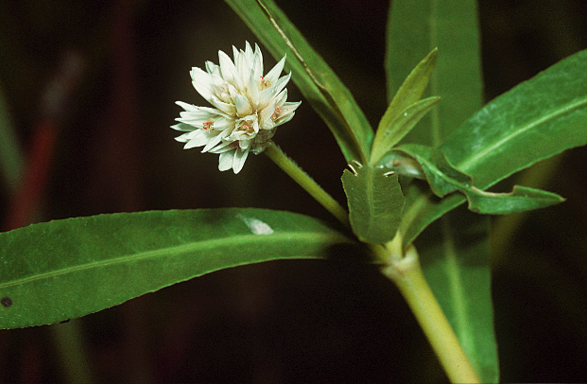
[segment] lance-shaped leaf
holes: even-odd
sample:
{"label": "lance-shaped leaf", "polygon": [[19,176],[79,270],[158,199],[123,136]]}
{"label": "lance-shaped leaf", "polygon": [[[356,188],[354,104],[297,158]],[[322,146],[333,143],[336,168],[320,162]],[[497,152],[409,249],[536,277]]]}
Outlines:
{"label": "lance-shaped leaf", "polygon": [[159,211],[113,214],[53,221],[34,225],[0,234],[0,329],[47,324],[81,316],[113,306],[140,295],[198,276],[221,269],[278,259],[326,258],[330,247],[351,242],[341,234],[313,218],[293,213],[258,209],[239,209],[234,208],[173,211]]}
{"label": "lance-shaped leaf", "polygon": [[373,138],[373,131],[367,119],[349,91],[322,58],[309,44],[300,32],[289,20],[273,0],[225,0],[229,5],[243,20],[252,31],[276,59],[281,59],[285,53],[289,53],[286,65],[293,72],[292,79],[309,102],[327,124],[332,132],[348,162],[355,160],[366,162]]}
{"label": "lance-shaped leaf", "polygon": [[385,168],[375,168],[368,165],[364,166],[359,163],[355,162],[349,166],[353,171],[345,170],[342,177],[343,187],[348,201],[350,220],[353,231],[361,241],[374,244],[385,243],[393,239],[398,229],[405,200],[396,174],[391,174]]}
{"label": "lance-shaped leaf", "polygon": [[[587,50],[570,56],[490,102],[463,124],[461,128],[448,138],[441,148],[450,163],[463,172],[473,176],[477,188],[485,189],[516,172],[526,168],[539,161],[555,155],[565,150],[587,144]],[[402,225],[407,240],[412,240],[427,226],[436,219],[466,201],[458,196],[450,196],[441,200],[434,199],[422,192],[415,190],[407,191],[406,211],[410,211],[410,217]]]}
{"label": "lance-shaped leaf", "polygon": [[472,177],[460,171],[451,165],[442,152],[438,149],[420,145],[412,144],[398,147],[396,151],[401,152],[413,158],[419,163],[434,194],[439,197],[443,197],[450,193],[458,191],[464,194],[469,202],[468,206],[471,211],[483,214],[505,214],[541,208],[556,204],[565,201],[559,195],[545,191],[525,187],[515,186],[512,192],[506,193],[500,193],[486,192],[474,186]]}
{"label": "lance-shaped leaf", "polygon": [[[440,99],[440,97],[432,97],[418,101],[410,105],[400,113],[394,117],[392,121],[387,122],[385,126],[380,126],[374,141],[371,156],[371,165],[377,166],[386,153],[387,153],[407,134],[412,130],[415,126],[430,110]],[[378,132],[382,132],[381,136]],[[387,117],[384,115],[384,119]]]}
{"label": "lance-shaped leaf", "polygon": [[398,90],[389,105],[378,126],[373,144],[371,156],[371,164],[375,165],[381,158],[386,153],[403,138],[438,100],[438,98],[429,98],[422,102],[418,103],[427,87],[438,58],[438,50],[434,48],[411,72]]}

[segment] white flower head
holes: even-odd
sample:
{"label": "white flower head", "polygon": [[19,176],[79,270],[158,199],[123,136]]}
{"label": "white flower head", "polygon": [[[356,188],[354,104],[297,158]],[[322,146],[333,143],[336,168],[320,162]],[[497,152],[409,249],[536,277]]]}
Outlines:
{"label": "white flower head", "polygon": [[245,50],[237,50],[233,45],[233,61],[223,52],[219,50],[219,66],[209,61],[205,63],[206,71],[194,66],[190,72],[193,86],[214,108],[196,106],[179,101],[176,103],[184,109],[176,120],[180,123],[170,128],[186,132],[175,139],[185,144],[184,149],[204,146],[202,152],[219,153],[219,171],[231,169],[236,173],[240,172],[249,153],[259,154],[265,149],[275,132],[276,127],[290,121],[301,102],[287,102],[287,91],[285,87],[292,73],[280,77],[285,63],[285,56],[265,75],[263,75],[263,57],[260,49],[255,43],[255,51],[247,41]]}

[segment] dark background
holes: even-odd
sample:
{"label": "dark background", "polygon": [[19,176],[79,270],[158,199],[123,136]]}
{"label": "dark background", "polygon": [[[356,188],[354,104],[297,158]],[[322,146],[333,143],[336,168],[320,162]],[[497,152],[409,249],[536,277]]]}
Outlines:
{"label": "dark background", "polygon": [[[161,209],[248,206],[296,211],[331,221],[329,215],[264,156],[251,156],[240,175],[217,171],[217,156],[182,150],[169,126],[180,113],[175,100],[204,105],[192,87],[188,71],[193,66],[203,66],[205,60],[217,61],[217,51],[243,47],[245,40],[257,41],[227,5],[220,1],[4,1],[0,2],[0,89],[6,99],[21,148],[31,157],[39,151],[34,141],[48,125],[56,143],[38,165],[48,169],[46,182],[37,182],[39,208],[32,222],[111,212]],[[96,382],[145,383],[172,382],[223,383],[247,382],[262,383],[336,382],[341,383],[439,382],[447,380],[400,295],[373,267],[332,262],[281,261],[222,271],[140,297],[120,306],[61,325],[0,332],[0,382],[66,382],[72,367],[63,367],[56,343],[65,328],[81,329]],[[587,280],[586,193],[586,149],[576,149],[545,164],[527,182],[566,196],[565,204],[493,223],[494,275],[493,292],[503,382],[587,382]],[[480,14],[486,97],[488,101],[565,57],[587,47],[587,3],[580,0],[480,0]],[[343,0],[277,2],[346,83],[374,126],[385,110],[384,39],[388,2]],[[274,140],[340,202],[345,203],[339,179],[345,164],[327,128],[305,101],[293,121],[280,128]],[[0,190],[0,220],[8,229],[17,193],[4,184]],[[55,101],[55,88],[68,96],[52,110],[44,100]],[[290,84],[290,101],[302,99],[298,91]],[[514,233],[506,238],[502,231],[514,222]],[[266,54],[267,68],[276,62]]]}

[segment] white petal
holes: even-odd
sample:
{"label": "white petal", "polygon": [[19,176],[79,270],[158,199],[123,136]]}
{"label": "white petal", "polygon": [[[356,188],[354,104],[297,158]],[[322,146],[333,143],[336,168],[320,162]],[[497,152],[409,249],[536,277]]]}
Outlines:
{"label": "white petal", "polygon": [[243,79],[246,83],[246,91],[250,101],[254,108],[256,108],[258,104],[259,100],[259,91],[257,81],[260,77],[256,75],[254,68],[251,68],[248,73]]}
{"label": "white petal", "polygon": [[273,88],[268,88],[259,92],[259,93],[257,101],[257,108],[262,109],[264,109],[273,98],[274,98],[275,94]]}
{"label": "white petal", "polygon": [[236,111],[236,107],[232,104],[226,103],[216,98],[212,99],[214,100],[209,100],[209,102],[221,111],[230,116],[231,115],[235,115]]}
{"label": "white petal", "polygon": [[284,114],[292,113],[300,106],[302,102],[300,101],[298,102],[287,102],[283,104],[282,109],[284,112]]}
{"label": "white petal", "polygon": [[246,116],[252,113],[253,111],[252,107],[247,97],[240,95],[236,95],[235,99],[235,103],[237,116]]}
{"label": "white petal", "polygon": [[200,147],[207,144],[213,136],[207,132],[202,129],[198,129],[193,136],[183,148],[184,149],[188,149],[198,147]]}
{"label": "white petal", "polygon": [[260,112],[259,116],[260,124],[263,129],[267,129],[267,126],[271,123],[271,118],[275,112],[276,104],[274,100],[273,100]]}
{"label": "white petal", "polygon": [[243,150],[237,149],[234,155],[233,164],[232,168],[234,173],[237,174],[241,171],[247,158],[249,153],[249,149]]}
{"label": "white petal", "polygon": [[196,130],[191,132],[185,133],[175,138],[176,141],[185,143],[189,141],[192,136],[193,138],[194,133],[198,131]]}
{"label": "white petal", "polygon": [[217,133],[215,136],[211,137],[207,144],[205,146],[202,150],[203,153],[211,150],[220,143],[221,143],[222,137],[222,133]]}
{"label": "white petal", "polygon": [[285,89],[279,93],[274,99],[275,104],[278,106],[282,106],[286,101],[288,92],[287,89]]}
{"label": "white petal", "polygon": [[222,116],[215,120],[214,121],[212,127],[213,129],[223,131],[227,129],[231,129],[234,128],[235,123],[234,119]]}
{"label": "white petal", "polygon": [[236,77],[240,79],[243,79],[243,75],[246,71],[249,65],[248,64],[246,56],[244,51],[238,51],[234,46],[233,48],[234,52],[233,53],[235,58],[234,60],[234,64],[236,69],[236,73],[237,73]]}
{"label": "white petal", "polygon": [[198,107],[198,109],[187,111],[181,112],[179,118],[176,118],[176,121],[187,124],[202,128],[202,123],[214,121],[218,120],[222,118],[228,118],[225,114],[218,110],[211,108],[202,107]]}
{"label": "white petal", "polygon": [[240,150],[249,150],[253,143],[253,140],[251,139],[247,140],[241,140],[238,142],[238,146]]}
{"label": "white petal", "polygon": [[275,94],[277,94],[282,91],[289,81],[291,77],[291,72],[286,75],[281,77],[277,80],[277,81],[274,86],[274,90]]}
{"label": "white petal", "polygon": [[189,111],[194,110],[198,108],[197,106],[180,101],[176,101],[176,104],[182,107],[185,111]]}
{"label": "white petal", "polygon": [[195,67],[191,70],[190,74],[192,78],[192,84],[198,93],[208,101],[214,96],[214,91],[213,86],[214,82],[212,76],[206,72],[199,68]]}
{"label": "white petal", "polygon": [[265,79],[269,80],[271,84],[275,84],[278,80],[279,76],[283,70],[285,62],[286,56],[285,56],[266,74]]}
{"label": "white petal", "polygon": [[222,74],[222,78],[226,81],[234,86],[238,89],[242,89],[242,84],[238,75],[238,72],[233,62],[223,51],[219,51],[219,58],[220,70]]}
{"label": "white petal", "polygon": [[180,131],[192,131],[197,128],[188,124],[183,123],[179,123],[171,126],[172,129]]}
{"label": "white petal", "polygon": [[219,164],[218,169],[221,171],[225,171],[229,169],[233,168],[234,152],[232,151],[228,151],[220,154],[219,159]]}
{"label": "white petal", "polygon": [[276,127],[286,123],[288,122],[294,117],[295,113],[294,114],[293,112],[286,115],[284,115],[279,118],[275,121],[275,125]]}
{"label": "white petal", "polygon": [[246,57],[250,59],[253,55],[253,51],[251,46],[249,42],[247,41],[245,41],[245,51]]}
{"label": "white petal", "polygon": [[235,66],[237,66],[240,61],[240,57],[241,55],[238,49],[234,46],[232,46],[233,56],[233,58]]}
{"label": "white petal", "polygon": [[263,75],[263,57],[262,52],[258,45],[256,43],[255,45],[255,52],[253,64],[254,72],[254,76],[257,80],[258,79]]}
{"label": "white petal", "polygon": [[235,146],[232,146],[232,142],[226,141],[221,141],[218,145],[209,151],[207,152],[218,154],[233,150]]}
{"label": "white petal", "polygon": [[293,118],[296,109],[301,105],[301,101],[299,102],[288,102],[286,103],[281,107],[283,112],[282,113],[277,119],[275,122],[275,126],[278,126],[283,124],[289,121]]}

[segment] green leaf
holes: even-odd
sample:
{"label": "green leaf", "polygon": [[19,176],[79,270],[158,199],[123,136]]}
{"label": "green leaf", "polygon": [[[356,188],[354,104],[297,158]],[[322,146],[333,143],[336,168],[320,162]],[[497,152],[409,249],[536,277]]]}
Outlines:
{"label": "green leaf", "polygon": [[124,213],[60,220],[37,224],[0,234],[0,264],[2,268],[0,278],[0,329],[48,324],[84,315],[116,305],[130,299],[197,276],[226,268],[278,259],[326,258],[330,247],[351,241],[313,218],[293,213],[256,209],[232,209],[173,210],[132,213]]}
{"label": "green leaf", "polygon": [[[414,104],[418,102],[427,87],[438,57],[438,50],[434,48],[410,73],[393,98],[380,122],[374,139],[371,157],[371,164],[373,165],[377,163],[383,155],[387,152],[405,136],[425,114],[432,105],[436,103],[438,99],[431,103],[428,101],[427,109],[422,107],[416,110],[420,111],[425,110],[416,119],[415,110],[408,110]],[[401,124],[396,121],[407,113],[414,124]],[[404,116],[403,120],[407,120]]]}
{"label": "green leaf", "polygon": [[396,174],[388,174],[388,170],[381,168],[375,168],[368,165],[364,166],[356,162],[350,166],[353,171],[345,170],[342,177],[343,187],[348,200],[350,221],[353,231],[361,241],[374,244],[385,243],[392,240],[395,236],[401,220],[401,215],[405,200]]}
{"label": "green leaf", "polygon": [[465,195],[469,203],[469,209],[474,212],[484,214],[504,214],[542,208],[563,202],[563,198],[556,194],[536,189],[519,186],[515,186],[511,193],[502,193],[486,192],[474,186],[472,177],[458,170],[451,165],[440,150],[429,147],[412,144],[398,147],[396,150],[412,157],[419,163],[434,194],[439,197],[443,197],[452,192],[459,191]]}
{"label": "green leaf", "polygon": [[[489,103],[474,115],[442,145],[441,149],[452,164],[461,171],[473,176],[476,186],[481,189],[485,189],[516,172],[528,167],[539,161],[555,155],[565,150],[587,144],[587,130],[584,125],[587,120],[587,51],[582,51],[561,61],[529,80],[517,86]],[[451,196],[440,201],[424,193],[407,191],[406,210],[411,212],[410,221],[402,223],[402,228],[407,231],[406,240],[415,238],[425,227],[448,211],[463,203],[465,199]]]}
{"label": "green leaf", "polygon": [[[374,166],[378,164],[384,155],[392,149],[394,145],[398,143],[403,137],[411,131],[414,127],[430,110],[440,99],[440,97],[431,97],[412,104],[402,111],[389,122],[385,122],[385,126],[380,126],[374,141],[372,150],[370,163]],[[387,111],[382,120],[387,118]]]}
{"label": "green leaf", "polygon": [[418,248],[422,267],[426,278],[435,293],[440,305],[456,333],[463,348],[483,383],[498,382],[498,366],[495,336],[493,326],[493,311],[491,297],[491,276],[489,250],[487,238],[488,222],[483,216],[472,214],[463,207],[452,214],[443,216],[436,225],[432,226],[418,238]]}
{"label": "green leaf", "polygon": [[387,77],[387,94],[390,101],[403,81],[417,63],[434,48],[438,48],[440,54],[426,95],[439,95],[443,101],[413,130],[405,137],[404,142],[408,142],[434,146],[438,146],[474,112],[482,106],[483,100],[477,7],[475,0],[463,0],[456,5],[452,2],[436,0],[393,0],[390,8],[387,31],[387,45],[385,65]]}
{"label": "green leaf", "polygon": [[515,185],[511,193],[496,193],[486,192],[478,190],[473,193],[467,193],[466,195],[469,202],[469,209],[477,213],[488,214],[506,214],[542,208],[563,202],[565,199],[554,193],[538,189]]}
{"label": "green leaf", "polygon": [[286,52],[290,56],[285,66],[293,72],[292,79],[305,97],[330,128],[340,147],[347,161],[357,160],[363,163],[367,161],[373,137],[373,131],[367,119],[350,92],[338,78],[332,70],[272,0],[225,0],[234,11],[242,18],[245,23],[276,59],[281,59]]}
{"label": "green leaf", "polygon": [[442,147],[448,159],[460,169],[474,176],[477,184],[484,188],[494,184],[512,174],[526,168],[539,161],[557,154],[567,149],[587,144],[587,49],[565,59],[492,101],[466,121],[460,129],[452,135]]}

